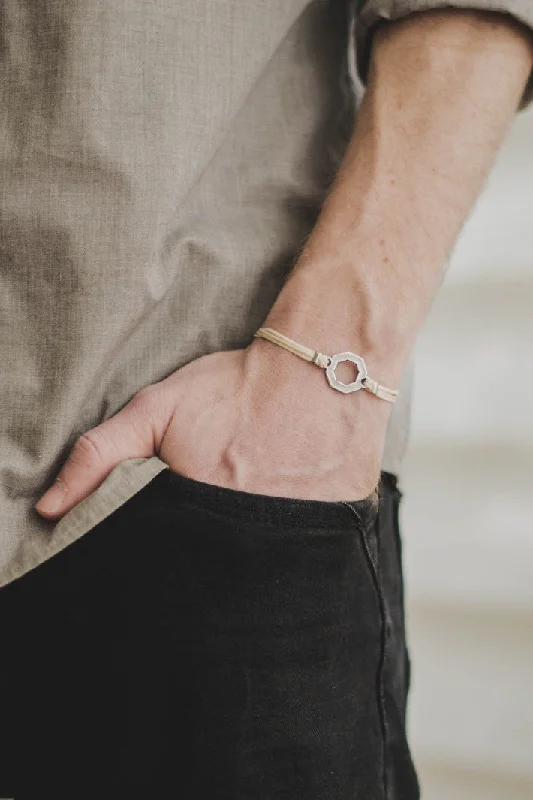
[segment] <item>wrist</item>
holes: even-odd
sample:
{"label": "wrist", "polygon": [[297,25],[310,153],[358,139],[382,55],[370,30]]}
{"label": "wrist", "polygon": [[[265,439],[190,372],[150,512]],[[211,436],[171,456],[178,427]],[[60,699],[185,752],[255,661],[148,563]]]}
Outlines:
{"label": "wrist", "polygon": [[[248,407],[256,413],[262,408],[269,408],[273,418],[278,418],[278,426],[293,425],[296,431],[306,430],[305,440],[311,452],[315,441],[326,437],[335,454],[335,459],[341,459],[343,474],[357,474],[365,464],[365,472],[374,477],[378,474],[384,449],[387,426],[393,406],[364,391],[346,395],[329,387],[324,370],[265,339],[255,337],[245,352],[245,394],[249,401]],[[339,377],[347,382],[354,379],[352,375]],[[277,430],[272,427],[271,434],[274,438]]]}
{"label": "wrist", "polygon": [[[335,390],[329,383],[326,370],[265,338],[256,337],[245,351],[245,379],[253,394],[259,392],[263,402],[272,403],[292,409],[298,409],[307,416],[316,420],[316,424],[321,427],[325,425],[337,429],[341,424],[348,441],[361,429],[362,424],[376,431],[385,429],[393,404],[378,398],[361,387],[358,391],[347,393]],[[335,370],[335,377],[347,385],[356,379],[357,371],[352,363],[340,363]]]}
{"label": "wrist", "polygon": [[[369,284],[365,285],[358,277],[354,270],[345,267],[323,266],[306,264],[304,268],[299,264],[289,279],[262,325],[273,328],[301,344],[329,355],[349,350],[365,359],[370,375],[380,382],[393,387],[397,386],[410,351],[411,341],[393,315],[384,310],[383,300]],[[290,360],[296,358],[290,353],[286,353]],[[352,380],[347,375],[341,380]]]}

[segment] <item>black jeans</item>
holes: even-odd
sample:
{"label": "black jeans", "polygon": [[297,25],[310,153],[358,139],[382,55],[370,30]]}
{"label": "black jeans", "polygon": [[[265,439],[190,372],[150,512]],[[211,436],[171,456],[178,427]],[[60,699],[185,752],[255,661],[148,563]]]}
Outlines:
{"label": "black jeans", "polygon": [[64,551],[0,591],[2,717],[0,721],[0,797],[31,798],[169,798],[227,800],[413,800],[420,796],[405,736],[405,708],[409,676],[404,630],[398,511],[400,496],[394,476],[382,474],[378,512],[370,500],[348,503],[281,499],[220,488],[165,471],[112,515]]}

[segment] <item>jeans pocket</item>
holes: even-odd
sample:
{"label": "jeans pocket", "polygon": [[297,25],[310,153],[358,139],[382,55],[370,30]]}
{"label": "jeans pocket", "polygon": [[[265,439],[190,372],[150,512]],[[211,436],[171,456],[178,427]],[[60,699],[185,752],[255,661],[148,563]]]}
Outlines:
{"label": "jeans pocket", "polygon": [[[158,557],[158,588],[174,611],[165,628],[175,627],[179,618],[180,665],[191,663],[191,686],[197,681],[197,664],[203,665],[202,682],[209,685],[209,706],[202,717],[201,742],[228,741],[223,777],[214,759],[220,744],[202,750],[203,773],[225,781],[225,796],[282,798],[289,797],[370,797],[382,800],[382,739],[376,693],[376,677],[381,657],[380,610],[365,552],[363,528],[370,526],[377,513],[372,497],[353,503],[357,516],[342,503],[271,496],[226,489],[165,470],[151,485],[155,494],[145,497],[151,536],[164,543],[165,558]],[[223,686],[215,673],[223,663],[239,687],[238,707],[227,714]]]}
{"label": "jeans pocket", "polygon": [[[376,701],[376,676],[381,657],[380,609],[364,549],[364,530],[377,513],[371,497],[354,503],[357,517],[341,502],[310,501],[241,492],[204,483],[165,469],[47,568],[43,579],[51,596],[44,619],[67,618],[63,628],[75,630],[80,654],[92,651],[94,642],[107,653],[119,649],[118,665],[110,678],[108,696],[119,695],[135,717],[141,708],[143,725],[121,733],[123,715],[116,714],[116,723],[122,763],[147,774],[155,764],[158,775],[179,775],[188,796],[251,797],[285,798],[362,797],[383,800],[381,770],[382,750],[379,711]],[[106,660],[99,676],[107,687]],[[86,659],[78,657],[82,675]]]}
{"label": "jeans pocket", "polygon": [[354,528],[354,511],[361,527],[368,527],[378,514],[377,492],[373,492],[369,496],[359,500],[349,501],[350,511],[346,508],[347,502],[296,498],[255,493],[223,487],[185,476],[173,470],[167,469],[155,481],[167,493],[179,498],[182,502],[219,516],[240,517],[244,520],[269,527],[275,526],[304,528]]}

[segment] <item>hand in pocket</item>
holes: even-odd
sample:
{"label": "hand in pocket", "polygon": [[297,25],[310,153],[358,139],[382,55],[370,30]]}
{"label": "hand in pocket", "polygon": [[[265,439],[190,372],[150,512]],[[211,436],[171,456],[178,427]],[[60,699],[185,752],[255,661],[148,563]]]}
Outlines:
{"label": "hand in pocket", "polygon": [[79,438],[54,483],[35,508],[49,519],[58,519],[97,488],[119,463],[129,458],[159,456],[173,471],[200,481],[238,490],[275,496],[332,501],[367,497],[377,485],[389,406],[361,392],[348,397],[330,389],[318,369],[267,342],[256,340],[247,349],[209,354],[192,361],[163,380],[140,391],[123,409]]}

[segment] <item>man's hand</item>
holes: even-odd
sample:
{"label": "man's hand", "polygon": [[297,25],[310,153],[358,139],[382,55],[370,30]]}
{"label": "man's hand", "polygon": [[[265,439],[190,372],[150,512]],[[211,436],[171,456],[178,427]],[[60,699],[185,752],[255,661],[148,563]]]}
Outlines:
{"label": "man's hand", "polygon": [[[364,357],[371,375],[386,386],[397,387],[410,351],[442,277],[447,257],[480,189],[521,98],[532,65],[533,47],[524,29],[503,14],[447,9],[420,13],[384,26],[376,33],[366,94],[346,156],[316,225],[295,268],[264,323],[304,344],[329,354],[350,350]],[[249,492],[317,499],[359,499],[370,493],[377,482],[390,406],[362,391],[346,396],[329,389],[319,370],[268,342],[257,340],[247,350],[203,356],[137,396],[114,417],[81,437],[52,490],[63,504],[53,512],[54,497],[40,500],[36,510],[56,519],[95,489],[117,464],[128,458],[158,455],[173,469],[190,477]]]}
{"label": "man's hand", "polygon": [[36,509],[52,520],[59,518],[96,488],[118,463],[128,458],[157,455],[174,470],[186,476],[221,486],[263,494],[325,500],[354,500],[367,496],[376,485],[379,474],[379,459],[385,430],[382,403],[370,396],[360,399],[360,413],[354,413],[353,397],[345,397],[329,387],[321,370],[268,342],[256,340],[248,349],[210,354],[189,363],[164,380],[142,391],[115,416],[82,436],[76,444],[62,470],[53,489],[62,505],[55,511],[45,512],[44,500]]}

